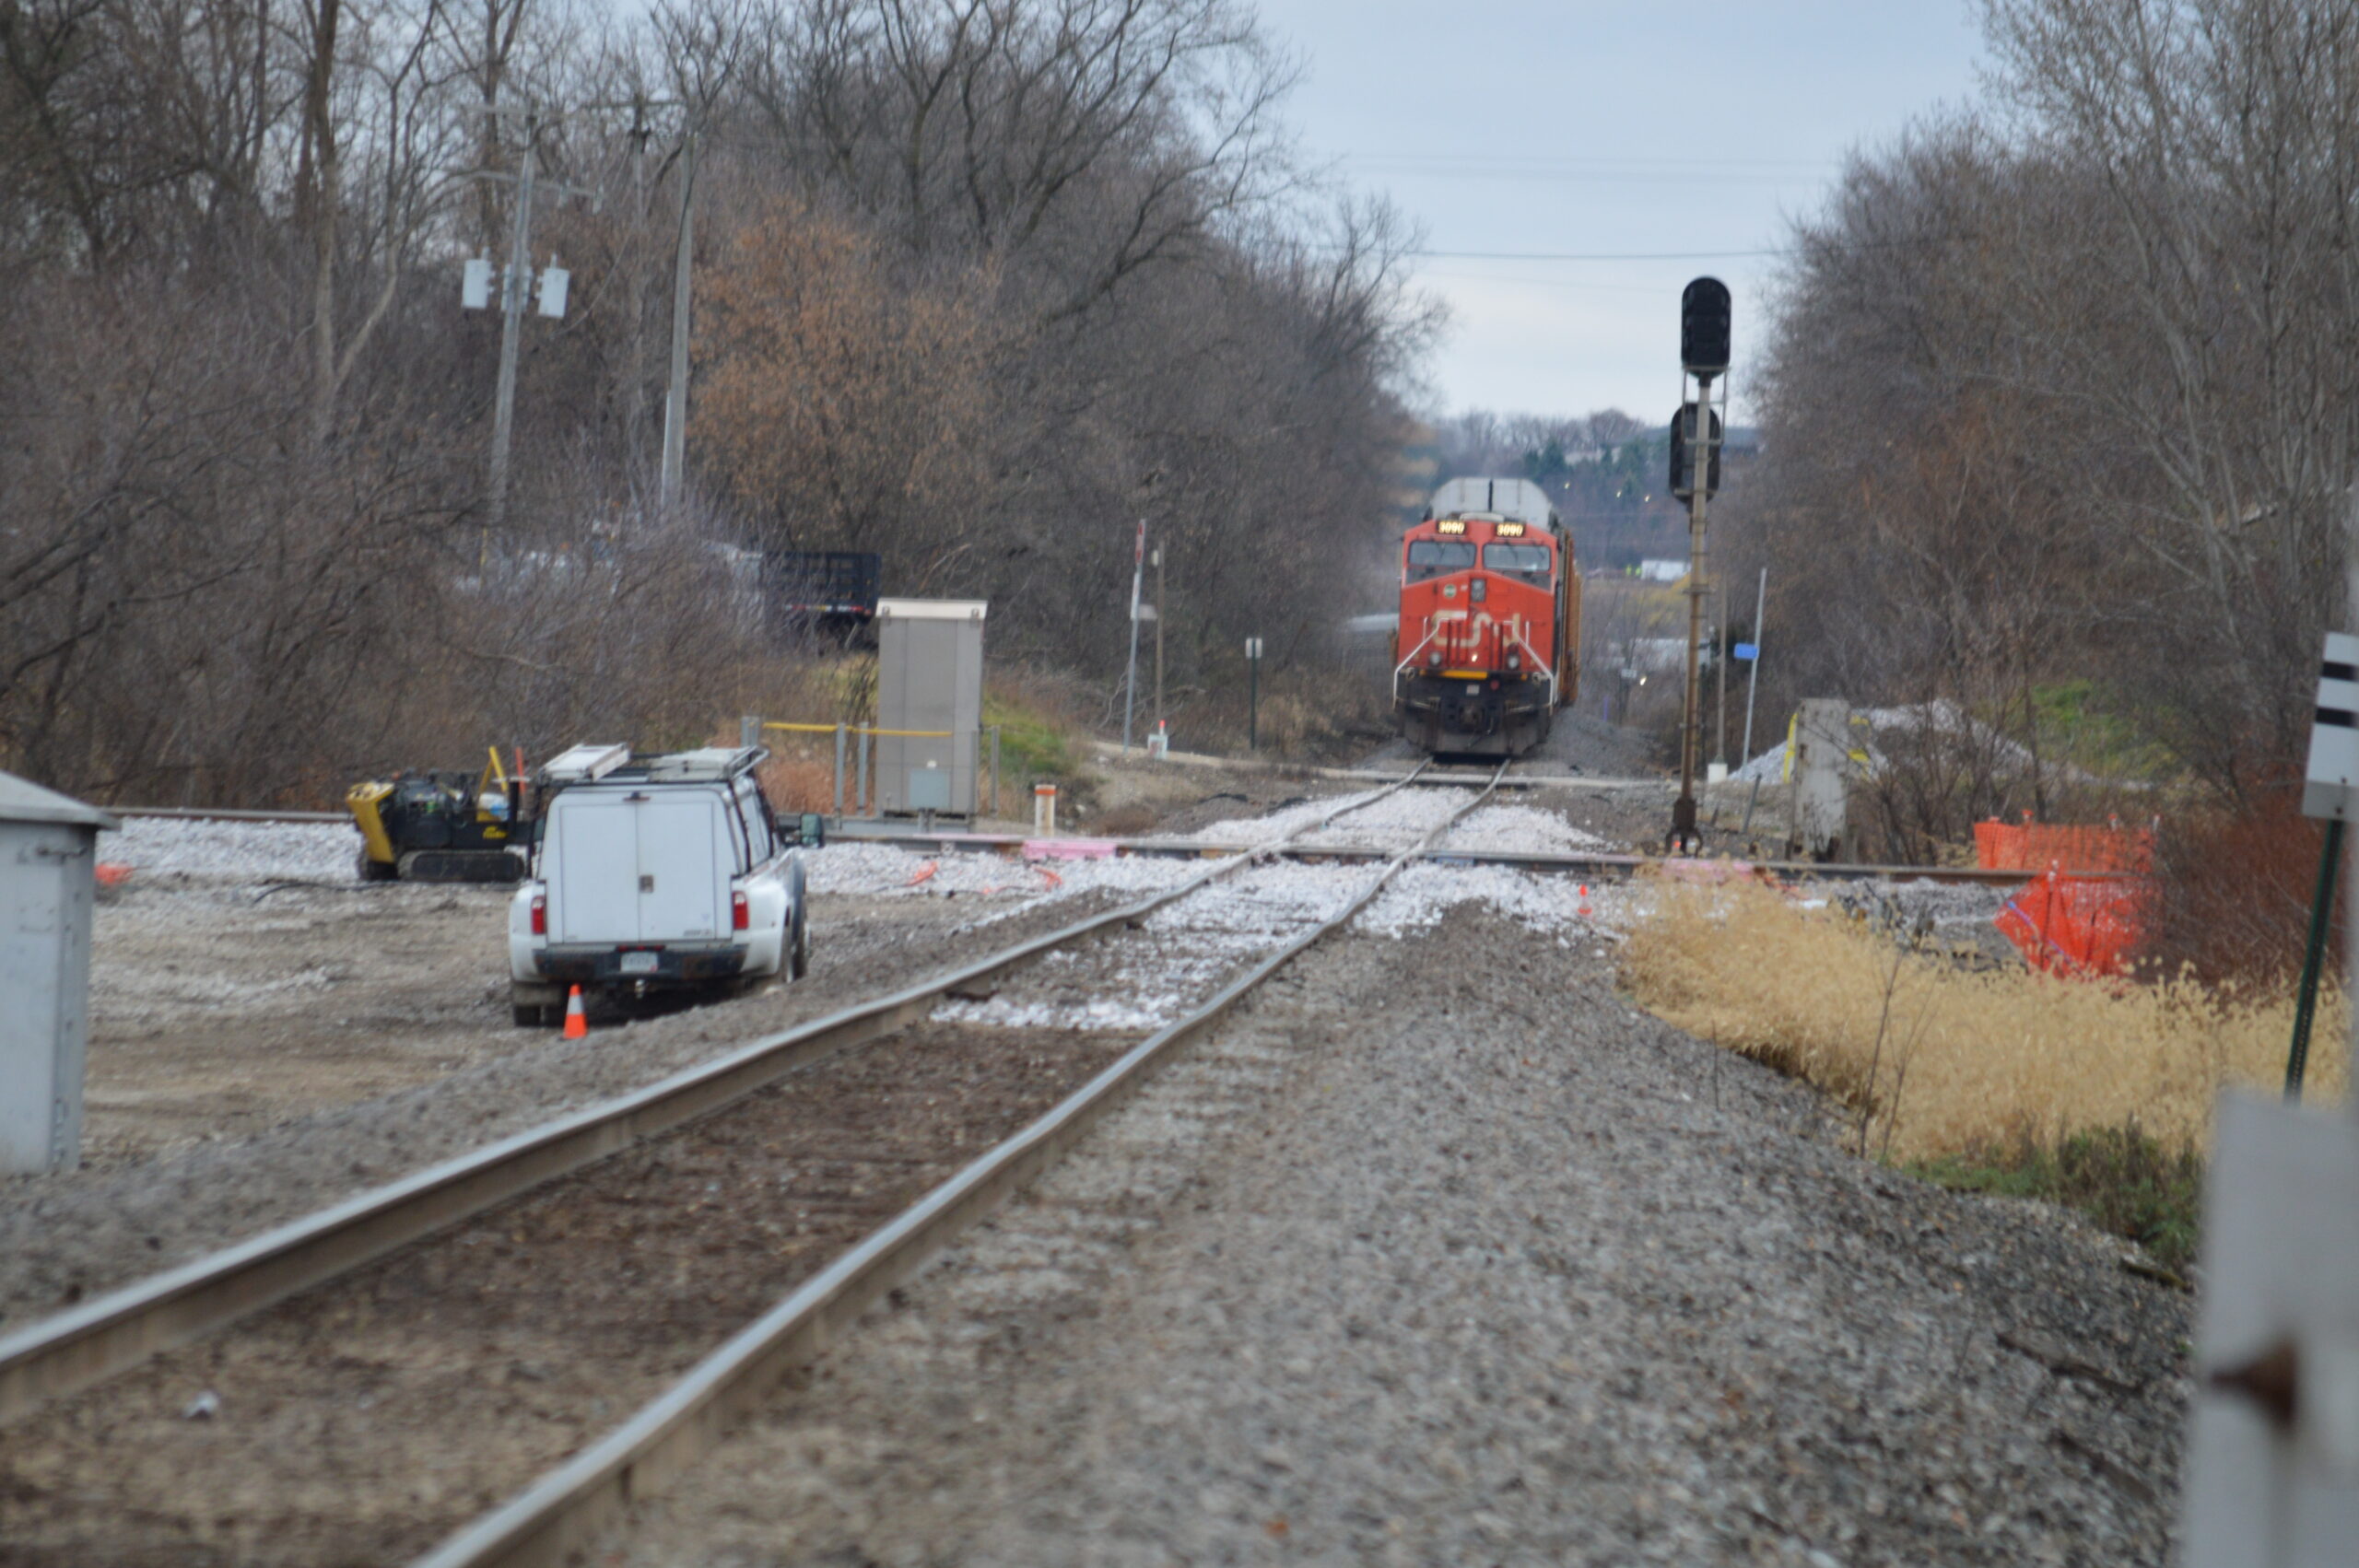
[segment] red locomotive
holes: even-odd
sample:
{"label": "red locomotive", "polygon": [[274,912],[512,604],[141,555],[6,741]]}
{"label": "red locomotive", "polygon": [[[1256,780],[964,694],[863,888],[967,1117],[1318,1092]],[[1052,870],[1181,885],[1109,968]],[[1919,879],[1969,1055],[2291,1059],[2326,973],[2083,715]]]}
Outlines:
{"label": "red locomotive", "polygon": [[1511,756],[1529,751],[1547,737],[1555,709],[1572,703],[1578,695],[1579,591],[1571,537],[1540,486],[1520,479],[1459,479],[1438,490],[1424,520],[1405,532],[1402,548],[1400,621],[1393,637],[1393,702],[1404,739],[1429,754]]}

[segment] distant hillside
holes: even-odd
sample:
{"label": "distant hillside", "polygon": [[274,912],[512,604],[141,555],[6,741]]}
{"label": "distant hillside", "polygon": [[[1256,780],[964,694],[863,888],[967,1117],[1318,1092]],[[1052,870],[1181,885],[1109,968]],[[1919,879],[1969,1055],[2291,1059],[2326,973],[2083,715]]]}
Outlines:
{"label": "distant hillside", "polygon": [[[1469,411],[1439,426],[1432,448],[1434,483],[1460,476],[1515,474],[1532,479],[1545,486],[1575,534],[1577,555],[1586,570],[1620,570],[1646,558],[1686,556],[1688,510],[1667,493],[1668,424],[1649,426],[1616,409],[1583,416],[1559,417]],[[1760,452],[1759,430],[1751,427],[1735,427],[1724,452],[1722,497],[1736,490]]]}

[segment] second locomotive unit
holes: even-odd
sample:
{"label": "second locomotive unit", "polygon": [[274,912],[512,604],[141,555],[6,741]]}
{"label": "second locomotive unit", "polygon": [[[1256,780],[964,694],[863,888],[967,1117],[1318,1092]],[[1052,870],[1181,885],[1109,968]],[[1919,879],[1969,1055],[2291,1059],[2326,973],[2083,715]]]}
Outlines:
{"label": "second locomotive unit", "polygon": [[1503,757],[1522,755],[1547,738],[1555,711],[1577,699],[1579,681],[1579,590],[1571,536],[1540,486],[1520,478],[1453,479],[1438,489],[1424,519],[1405,533],[1402,546],[1400,621],[1394,634],[1393,705],[1402,735],[1415,747],[1433,755]]}

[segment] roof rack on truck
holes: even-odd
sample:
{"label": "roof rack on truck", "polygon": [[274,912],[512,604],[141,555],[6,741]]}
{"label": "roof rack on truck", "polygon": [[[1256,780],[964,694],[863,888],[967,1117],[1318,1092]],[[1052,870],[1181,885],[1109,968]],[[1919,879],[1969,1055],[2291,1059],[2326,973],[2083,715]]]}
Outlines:
{"label": "roof rack on truck", "polygon": [[746,747],[710,747],[640,759],[631,769],[653,782],[722,781],[736,778],[769,759],[771,755],[766,746]]}
{"label": "roof rack on truck", "polygon": [[546,788],[605,780],[668,783],[721,782],[734,779],[770,758],[767,747],[710,747],[668,754],[634,755],[627,744],[587,743],[574,746],[543,765],[543,776]]}

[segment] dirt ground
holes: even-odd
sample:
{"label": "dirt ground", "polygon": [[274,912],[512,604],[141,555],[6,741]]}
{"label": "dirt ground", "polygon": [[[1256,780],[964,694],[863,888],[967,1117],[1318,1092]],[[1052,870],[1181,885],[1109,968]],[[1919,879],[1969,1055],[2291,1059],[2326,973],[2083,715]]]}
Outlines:
{"label": "dirt ground", "polygon": [[[265,892],[243,888],[136,888],[99,911],[95,926],[83,1167],[97,1173],[246,1138],[321,1111],[395,1093],[552,1042],[552,1033],[512,1026],[506,983],[507,889],[393,885]],[[949,923],[960,911],[942,901],[814,895],[816,994],[847,1004],[900,971],[875,967],[876,940]],[[648,1019],[678,1010],[660,1005],[639,1010]],[[600,1025],[622,1021],[602,1008]]]}
{"label": "dirt ground", "polygon": [[546,1036],[509,1026],[504,955],[507,889],[357,884],[347,891],[133,886],[95,918],[84,1165],[102,1171],[209,1142],[238,1140],[323,1108],[389,1093],[542,1042]]}

